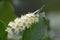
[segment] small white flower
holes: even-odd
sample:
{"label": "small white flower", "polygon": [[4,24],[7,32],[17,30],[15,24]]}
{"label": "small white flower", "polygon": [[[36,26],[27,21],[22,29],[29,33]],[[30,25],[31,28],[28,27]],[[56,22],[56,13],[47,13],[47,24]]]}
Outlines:
{"label": "small white flower", "polygon": [[30,22],[34,23],[35,19],[36,18],[32,17],[30,18]]}
{"label": "small white flower", "polygon": [[11,28],[8,27],[6,30],[9,34],[12,34],[13,33]]}
{"label": "small white flower", "polygon": [[18,21],[14,23],[17,25],[21,25],[21,27],[23,23],[21,19],[19,18],[19,20],[16,20]]}
{"label": "small white flower", "polygon": [[28,21],[28,17],[24,16],[22,16],[20,20],[22,20],[22,22],[27,22]]}
{"label": "small white flower", "polygon": [[20,26],[20,30],[22,31],[25,30],[25,26]]}
{"label": "small white flower", "polygon": [[16,30],[20,29],[19,28],[19,27],[16,23],[12,28]]}
{"label": "small white flower", "polygon": [[16,22],[20,19],[18,18],[17,18],[13,21]]}
{"label": "small white flower", "polygon": [[11,27],[14,26],[15,23],[11,21],[11,22],[7,25]]}
{"label": "small white flower", "polygon": [[35,17],[39,17],[39,14],[36,14]]}
{"label": "small white flower", "polygon": [[26,24],[27,29],[31,27],[31,25],[33,24],[30,23]]}
{"label": "small white flower", "polygon": [[31,23],[30,18],[29,17],[25,17],[24,19],[25,23]]}
{"label": "small white flower", "polygon": [[35,18],[35,22],[39,22],[39,18]]}
{"label": "small white flower", "polygon": [[28,17],[35,17],[35,15],[33,13],[29,13],[25,15]]}

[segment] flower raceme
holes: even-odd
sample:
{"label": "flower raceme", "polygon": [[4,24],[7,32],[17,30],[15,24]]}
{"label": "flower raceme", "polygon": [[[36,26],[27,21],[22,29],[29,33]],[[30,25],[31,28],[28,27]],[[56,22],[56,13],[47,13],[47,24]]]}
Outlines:
{"label": "flower raceme", "polygon": [[32,24],[40,22],[39,21],[39,12],[41,12],[44,6],[42,8],[35,11],[36,12],[25,14],[27,15],[22,15],[21,17],[17,17],[14,21],[11,21],[8,25],[7,29],[6,30],[8,33],[8,39],[17,40],[21,39],[22,37],[22,35],[25,29],[29,29],[30,28]]}
{"label": "flower raceme", "polygon": [[[25,30],[26,27],[27,29],[30,28],[33,23],[35,23],[39,22],[39,14],[35,14],[35,16],[33,13],[29,13],[25,15],[24,15],[19,18],[17,18],[13,21],[12,21],[8,24],[8,28],[14,29],[14,30],[21,31]],[[8,33],[10,31],[7,29],[6,29]]]}
{"label": "flower raceme", "polygon": [[23,37],[22,36],[20,33],[24,33],[23,32],[26,28],[29,29],[30,28],[32,24],[39,22],[39,14],[28,13],[28,14],[21,16],[20,18],[18,17],[13,21],[9,22],[8,26],[6,30],[8,33],[8,39],[14,39],[15,40],[16,39],[17,40]]}

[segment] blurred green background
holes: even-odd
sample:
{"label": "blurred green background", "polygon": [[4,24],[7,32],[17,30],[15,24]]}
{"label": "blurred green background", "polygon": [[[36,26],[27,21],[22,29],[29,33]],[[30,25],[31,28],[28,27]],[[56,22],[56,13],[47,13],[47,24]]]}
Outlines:
{"label": "blurred green background", "polygon": [[6,24],[10,21],[14,19],[15,17],[14,13],[14,9],[10,2],[0,1],[0,20],[1,20]]}

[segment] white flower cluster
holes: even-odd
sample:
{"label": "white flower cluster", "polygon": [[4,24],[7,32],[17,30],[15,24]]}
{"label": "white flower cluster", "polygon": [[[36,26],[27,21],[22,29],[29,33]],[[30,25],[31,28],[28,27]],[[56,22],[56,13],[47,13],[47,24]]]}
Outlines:
{"label": "white flower cluster", "polygon": [[[19,18],[17,18],[13,21],[12,21],[7,25],[12,29],[14,29],[18,31],[19,30],[23,31],[24,30],[26,29],[24,28],[29,28],[32,24],[33,23],[39,22],[39,14],[33,15],[35,14],[30,13],[25,15],[24,15]],[[8,30],[7,29],[7,31],[8,31]]]}
{"label": "white flower cluster", "polygon": [[[17,18],[13,21],[11,21],[8,25],[7,29],[5,30],[9,33],[8,34],[13,34],[13,31],[12,30],[13,28],[16,33],[21,32],[27,28],[27,29],[31,27],[30,26],[34,23],[40,22],[39,21],[39,14],[27,13],[29,14],[24,15],[19,18]],[[10,36],[11,36],[12,35],[10,35]]]}

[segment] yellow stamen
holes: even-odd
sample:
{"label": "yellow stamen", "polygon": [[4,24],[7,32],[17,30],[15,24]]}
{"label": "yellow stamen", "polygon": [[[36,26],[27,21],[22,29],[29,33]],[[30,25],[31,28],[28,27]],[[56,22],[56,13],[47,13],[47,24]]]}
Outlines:
{"label": "yellow stamen", "polygon": [[27,23],[28,19],[28,18],[26,18],[25,20]]}
{"label": "yellow stamen", "polygon": [[26,26],[25,22],[24,24],[23,22],[23,26]]}
{"label": "yellow stamen", "polygon": [[28,22],[28,26],[31,26],[30,22],[29,24]]}
{"label": "yellow stamen", "polygon": [[19,26],[16,26],[16,28],[19,28]]}
{"label": "yellow stamen", "polygon": [[18,22],[19,25],[21,22]]}

